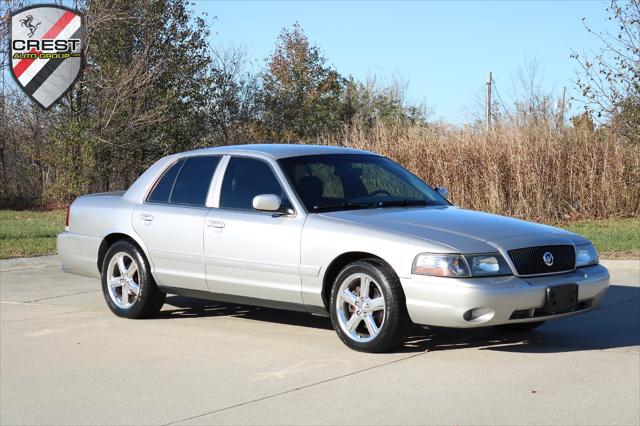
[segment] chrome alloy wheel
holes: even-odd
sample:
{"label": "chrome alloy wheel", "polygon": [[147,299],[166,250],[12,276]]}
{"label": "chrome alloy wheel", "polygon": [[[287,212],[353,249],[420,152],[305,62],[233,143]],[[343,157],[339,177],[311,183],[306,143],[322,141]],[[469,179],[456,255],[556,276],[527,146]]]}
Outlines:
{"label": "chrome alloy wheel", "polygon": [[138,266],[135,260],[127,252],[117,252],[111,259],[108,265],[107,274],[107,285],[110,298],[116,306],[122,309],[128,309],[134,305],[138,299],[140,290],[140,276]]}
{"label": "chrome alloy wheel", "polygon": [[349,276],[341,283],[336,300],[337,315],[341,329],[353,340],[359,342],[369,342],[379,335],[385,320],[385,301],[381,288],[370,275],[358,273]]}

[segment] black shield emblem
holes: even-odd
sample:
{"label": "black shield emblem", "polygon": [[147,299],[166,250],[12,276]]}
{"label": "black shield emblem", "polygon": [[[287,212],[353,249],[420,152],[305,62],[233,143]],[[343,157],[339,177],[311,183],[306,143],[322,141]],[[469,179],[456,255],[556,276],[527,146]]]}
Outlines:
{"label": "black shield emblem", "polygon": [[79,77],[83,62],[82,49],[84,25],[83,16],[76,10],[56,5],[36,5],[17,10],[12,13],[9,24],[11,63],[11,72],[16,82],[29,97],[46,110],[50,108],[72,87]]}

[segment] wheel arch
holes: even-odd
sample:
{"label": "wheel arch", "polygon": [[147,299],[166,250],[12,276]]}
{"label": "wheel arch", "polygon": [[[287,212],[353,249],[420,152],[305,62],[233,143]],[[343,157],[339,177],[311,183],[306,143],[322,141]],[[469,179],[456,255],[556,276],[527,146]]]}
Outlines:
{"label": "wheel arch", "polygon": [[151,260],[147,251],[139,239],[123,231],[113,231],[104,236],[99,246],[96,264],[98,271],[101,272],[103,261],[109,247],[118,241],[128,241],[135,245],[144,255],[151,266]]}
{"label": "wheel arch", "polygon": [[360,260],[367,259],[377,262],[391,271],[397,276],[397,273],[391,265],[380,256],[368,252],[360,251],[350,251],[341,254],[331,261],[324,274],[322,284],[322,300],[328,313],[329,311],[329,304],[331,289],[335,280],[342,269],[349,264]]}

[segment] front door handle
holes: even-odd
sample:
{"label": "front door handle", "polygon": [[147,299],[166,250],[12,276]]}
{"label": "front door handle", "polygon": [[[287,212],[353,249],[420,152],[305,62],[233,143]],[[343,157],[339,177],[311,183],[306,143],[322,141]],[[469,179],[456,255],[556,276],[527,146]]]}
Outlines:
{"label": "front door handle", "polygon": [[213,220],[207,220],[206,224],[208,228],[209,227],[220,229],[224,228],[225,226],[226,225],[222,222]]}
{"label": "front door handle", "polygon": [[153,215],[149,214],[141,214],[140,217],[141,220],[145,222],[150,222],[154,220],[154,219]]}

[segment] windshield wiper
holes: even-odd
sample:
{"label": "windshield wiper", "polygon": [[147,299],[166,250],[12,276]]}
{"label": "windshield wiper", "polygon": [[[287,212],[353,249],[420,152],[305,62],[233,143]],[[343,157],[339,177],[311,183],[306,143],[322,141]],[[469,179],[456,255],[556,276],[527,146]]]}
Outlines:
{"label": "windshield wiper", "polygon": [[312,207],[314,212],[320,212],[333,210],[375,208],[411,206],[426,206],[430,204],[426,200],[414,199],[403,199],[399,200],[378,201],[372,203],[346,202]]}
{"label": "windshield wiper", "polygon": [[378,207],[377,203],[374,204],[370,203],[363,203],[351,202],[347,202],[332,204],[318,206],[314,206],[313,209],[314,212],[318,212],[334,210],[347,209],[354,209],[373,208]]}
{"label": "windshield wiper", "polygon": [[426,206],[430,204],[426,200],[414,199],[403,199],[401,200],[397,200],[381,201],[375,204],[379,207],[386,207],[407,206]]}

